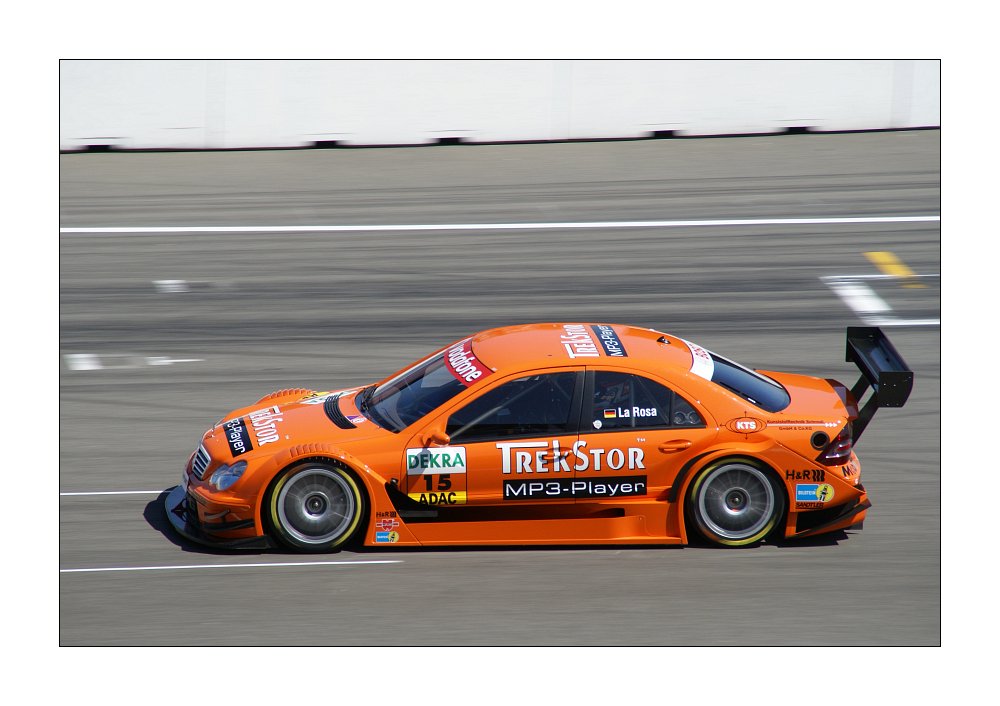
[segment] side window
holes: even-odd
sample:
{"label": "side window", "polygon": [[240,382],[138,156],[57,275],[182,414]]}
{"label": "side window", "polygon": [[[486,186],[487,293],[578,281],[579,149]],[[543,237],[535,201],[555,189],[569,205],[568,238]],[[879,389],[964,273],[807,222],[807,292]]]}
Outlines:
{"label": "side window", "polygon": [[662,385],[647,378],[629,373],[610,371],[595,371],[594,376],[594,387],[589,424],[593,429],[601,431],[638,428],[664,427],[690,427],[705,426],[704,420],[684,398]]}
{"label": "side window", "polygon": [[573,417],[573,397],[577,376],[576,372],[566,372],[529,376],[508,382],[482,395],[449,417],[446,431],[454,443],[509,437],[537,436],[570,433],[575,433],[576,421]]}

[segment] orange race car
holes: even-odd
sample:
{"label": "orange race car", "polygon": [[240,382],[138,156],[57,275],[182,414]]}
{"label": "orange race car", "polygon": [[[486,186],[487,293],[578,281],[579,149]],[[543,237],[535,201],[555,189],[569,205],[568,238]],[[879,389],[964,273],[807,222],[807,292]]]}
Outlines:
{"label": "orange race car", "polygon": [[496,328],[455,342],[378,384],[338,391],[280,390],[226,416],[207,432],[166,501],[167,514],[178,532],[199,542],[228,546],[279,546],[307,552],[331,552],[349,544],[380,545],[684,544],[695,538],[727,546],[749,546],[770,536],[792,538],[860,527],[870,505],[853,446],[879,407],[901,407],[909,396],[914,375],[879,328],[851,327],[847,329],[847,360],[856,363],[862,374],[852,390],[833,380],[786,373],[750,370],[688,341],[650,329],[611,324],[549,323]]}

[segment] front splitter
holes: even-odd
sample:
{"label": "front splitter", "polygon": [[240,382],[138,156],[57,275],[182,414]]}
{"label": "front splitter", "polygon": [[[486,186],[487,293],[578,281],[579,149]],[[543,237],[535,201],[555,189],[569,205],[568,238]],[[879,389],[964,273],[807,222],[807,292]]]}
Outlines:
{"label": "front splitter", "polygon": [[188,508],[186,487],[179,485],[170,490],[164,502],[165,510],[169,521],[176,532],[187,539],[203,545],[220,548],[239,549],[265,549],[274,548],[274,543],[266,536],[232,539],[219,538],[205,532],[197,517],[192,515]]}

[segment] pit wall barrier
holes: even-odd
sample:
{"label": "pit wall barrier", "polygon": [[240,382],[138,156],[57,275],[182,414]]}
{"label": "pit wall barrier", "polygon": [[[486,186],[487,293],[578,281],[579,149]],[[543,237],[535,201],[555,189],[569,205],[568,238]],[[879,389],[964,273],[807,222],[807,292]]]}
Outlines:
{"label": "pit wall barrier", "polygon": [[940,62],[936,60],[699,61],[633,60],[609,61],[559,60],[513,61],[242,61],[198,60],[128,61],[65,60],[60,63],[60,150],[67,151],[105,149],[223,149],[516,142],[897,129],[940,127]]}

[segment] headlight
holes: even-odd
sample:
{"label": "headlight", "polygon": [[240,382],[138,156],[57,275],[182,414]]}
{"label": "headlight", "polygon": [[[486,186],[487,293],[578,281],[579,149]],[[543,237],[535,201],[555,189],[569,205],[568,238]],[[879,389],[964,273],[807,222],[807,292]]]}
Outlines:
{"label": "headlight", "polygon": [[214,471],[209,483],[219,490],[225,490],[232,486],[242,475],[247,467],[246,461],[239,461],[230,466],[223,465]]}

